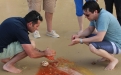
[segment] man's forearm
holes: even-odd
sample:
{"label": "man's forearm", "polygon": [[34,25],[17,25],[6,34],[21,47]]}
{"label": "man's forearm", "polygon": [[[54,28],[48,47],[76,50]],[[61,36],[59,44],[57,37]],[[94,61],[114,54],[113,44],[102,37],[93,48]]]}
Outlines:
{"label": "man's forearm", "polygon": [[35,56],[34,54],[33,58],[37,58],[44,57],[46,56],[45,51],[40,50],[36,48],[35,49],[34,53],[35,51]]}
{"label": "man's forearm", "polygon": [[85,29],[82,33],[78,34],[79,38],[82,38],[87,36],[91,34],[92,33],[89,29],[88,27],[87,29]]}
{"label": "man's forearm", "polygon": [[97,36],[93,36],[95,37],[83,38],[82,41],[83,43],[87,43],[94,42],[99,42],[103,40],[99,40],[101,39]]}

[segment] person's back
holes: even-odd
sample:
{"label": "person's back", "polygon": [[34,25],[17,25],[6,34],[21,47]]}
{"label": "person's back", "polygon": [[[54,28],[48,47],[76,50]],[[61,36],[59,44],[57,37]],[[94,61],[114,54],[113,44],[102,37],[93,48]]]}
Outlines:
{"label": "person's back", "polygon": [[11,42],[20,41],[18,42],[22,43],[20,39],[19,38],[19,34],[20,36],[19,31],[21,30],[25,30],[25,31],[28,35],[27,31],[28,32],[25,25],[26,25],[26,23],[24,19],[25,18],[16,17],[12,17],[10,18],[9,18],[2,22],[0,26],[0,36],[1,34],[0,39],[0,52],[4,51],[3,50],[3,48],[6,48]]}

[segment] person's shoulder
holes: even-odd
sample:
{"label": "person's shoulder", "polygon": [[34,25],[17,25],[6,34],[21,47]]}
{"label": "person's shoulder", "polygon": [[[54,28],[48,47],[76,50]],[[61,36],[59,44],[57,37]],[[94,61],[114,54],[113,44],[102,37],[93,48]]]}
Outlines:
{"label": "person's shoulder", "polygon": [[105,17],[109,15],[113,15],[111,13],[104,9],[103,8],[100,12],[100,16],[105,16]]}
{"label": "person's shoulder", "polygon": [[7,18],[14,21],[18,21],[24,18],[18,17],[9,17],[11,18]]}
{"label": "person's shoulder", "polygon": [[11,23],[11,26],[15,28],[20,29],[22,28],[23,30],[25,23],[24,18],[18,17],[11,17],[7,19],[7,21],[10,25]]}
{"label": "person's shoulder", "polygon": [[101,15],[105,15],[110,13],[106,10],[104,9],[101,9],[100,14]]}
{"label": "person's shoulder", "polygon": [[104,19],[109,19],[111,15],[112,14],[107,11],[108,10],[103,9],[100,11],[99,18],[97,19],[106,20]]}

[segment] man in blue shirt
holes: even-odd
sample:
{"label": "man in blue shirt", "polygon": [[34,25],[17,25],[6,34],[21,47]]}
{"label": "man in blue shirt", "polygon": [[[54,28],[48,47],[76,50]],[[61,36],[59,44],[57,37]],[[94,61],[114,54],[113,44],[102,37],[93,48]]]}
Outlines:
{"label": "man in blue shirt", "polygon": [[[97,2],[93,1],[89,1],[85,3],[83,7],[85,17],[90,21],[90,24],[88,28],[87,28],[81,33],[77,35],[73,35],[72,38],[72,43],[69,45],[74,45],[78,43],[84,43],[88,45],[91,52],[92,52],[97,55],[102,57],[102,60],[109,60],[110,62],[106,68],[104,69],[109,70],[115,69],[114,68],[118,62],[118,59],[111,55],[113,54],[117,54],[121,53],[121,37],[120,39],[121,35],[121,28],[119,23],[117,19],[110,13],[103,9],[100,9],[100,8]],[[93,36],[92,33],[93,33],[95,32],[95,33]],[[84,38],[85,37],[87,38]]]}
{"label": "man in blue shirt", "polygon": [[31,58],[37,58],[44,57],[53,56],[55,55],[55,51],[48,49],[47,49],[43,51],[38,50],[40,49],[35,48],[35,42],[30,40],[28,35],[28,31],[32,33],[33,32],[38,29],[38,28],[40,24],[43,20],[42,16],[37,12],[33,10],[34,11],[29,12],[24,18],[18,17],[12,17],[5,20],[1,23],[0,28],[0,35],[1,33],[0,40],[0,58],[3,63],[5,63],[3,67],[3,69],[9,72],[14,73],[20,73],[21,71],[21,70],[16,68],[14,65],[15,63],[24,58],[27,56],[29,56]]}

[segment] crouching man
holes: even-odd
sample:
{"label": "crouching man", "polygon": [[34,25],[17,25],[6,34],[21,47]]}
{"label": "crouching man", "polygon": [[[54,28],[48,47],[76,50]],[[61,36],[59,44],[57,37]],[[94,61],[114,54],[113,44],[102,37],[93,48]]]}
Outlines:
{"label": "crouching man", "polygon": [[5,20],[4,20],[0,26],[0,35],[1,33],[0,40],[0,58],[3,63],[5,63],[3,67],[3,69],[9,72],[14,73],[20,73],[21,71],[21,70],[15,67],[14,64],[24,58],[28,56],[31,58],[39,58],[44,57],[53,56],[55,55],[55,51],[53,50],[48,49],[44,50],[42,50],[42,51],[36,48],[35,49],[35,45],[34,41],[30,41],[28,34],[28,31],[32,33],[33,32],[38,29],[38,28],[43,20],[42,16],[37,12],[33,10],[34,11],[29,12],[24,18],[20,17],[12,17]]}
{"label": "crouching man", "polygon": [[[70,44],[71,46],[76,44],[81,43],[81,44],[84,43],[88,45],[91,52],[97,55],[102,57],[102,60],[109,60],[109,62],[108,66],[104,69],[109,70],[113,70],[117,64],[118,63],[118,59],[111,55],[113,54],[117,54],[121,53],[121,29],[120,25],[118,21],[112,14],[105,10],[100,8],[97,2],[95,1],[89,1],[85,3],[83,7],[84,14],[86,18],[90,21],[90,25],[81,33],[77,35],[73,35],[72,38],[72,43]],[[96,30],[97,30],[97,33],[96,31],[94,35],[93,32]]]}

